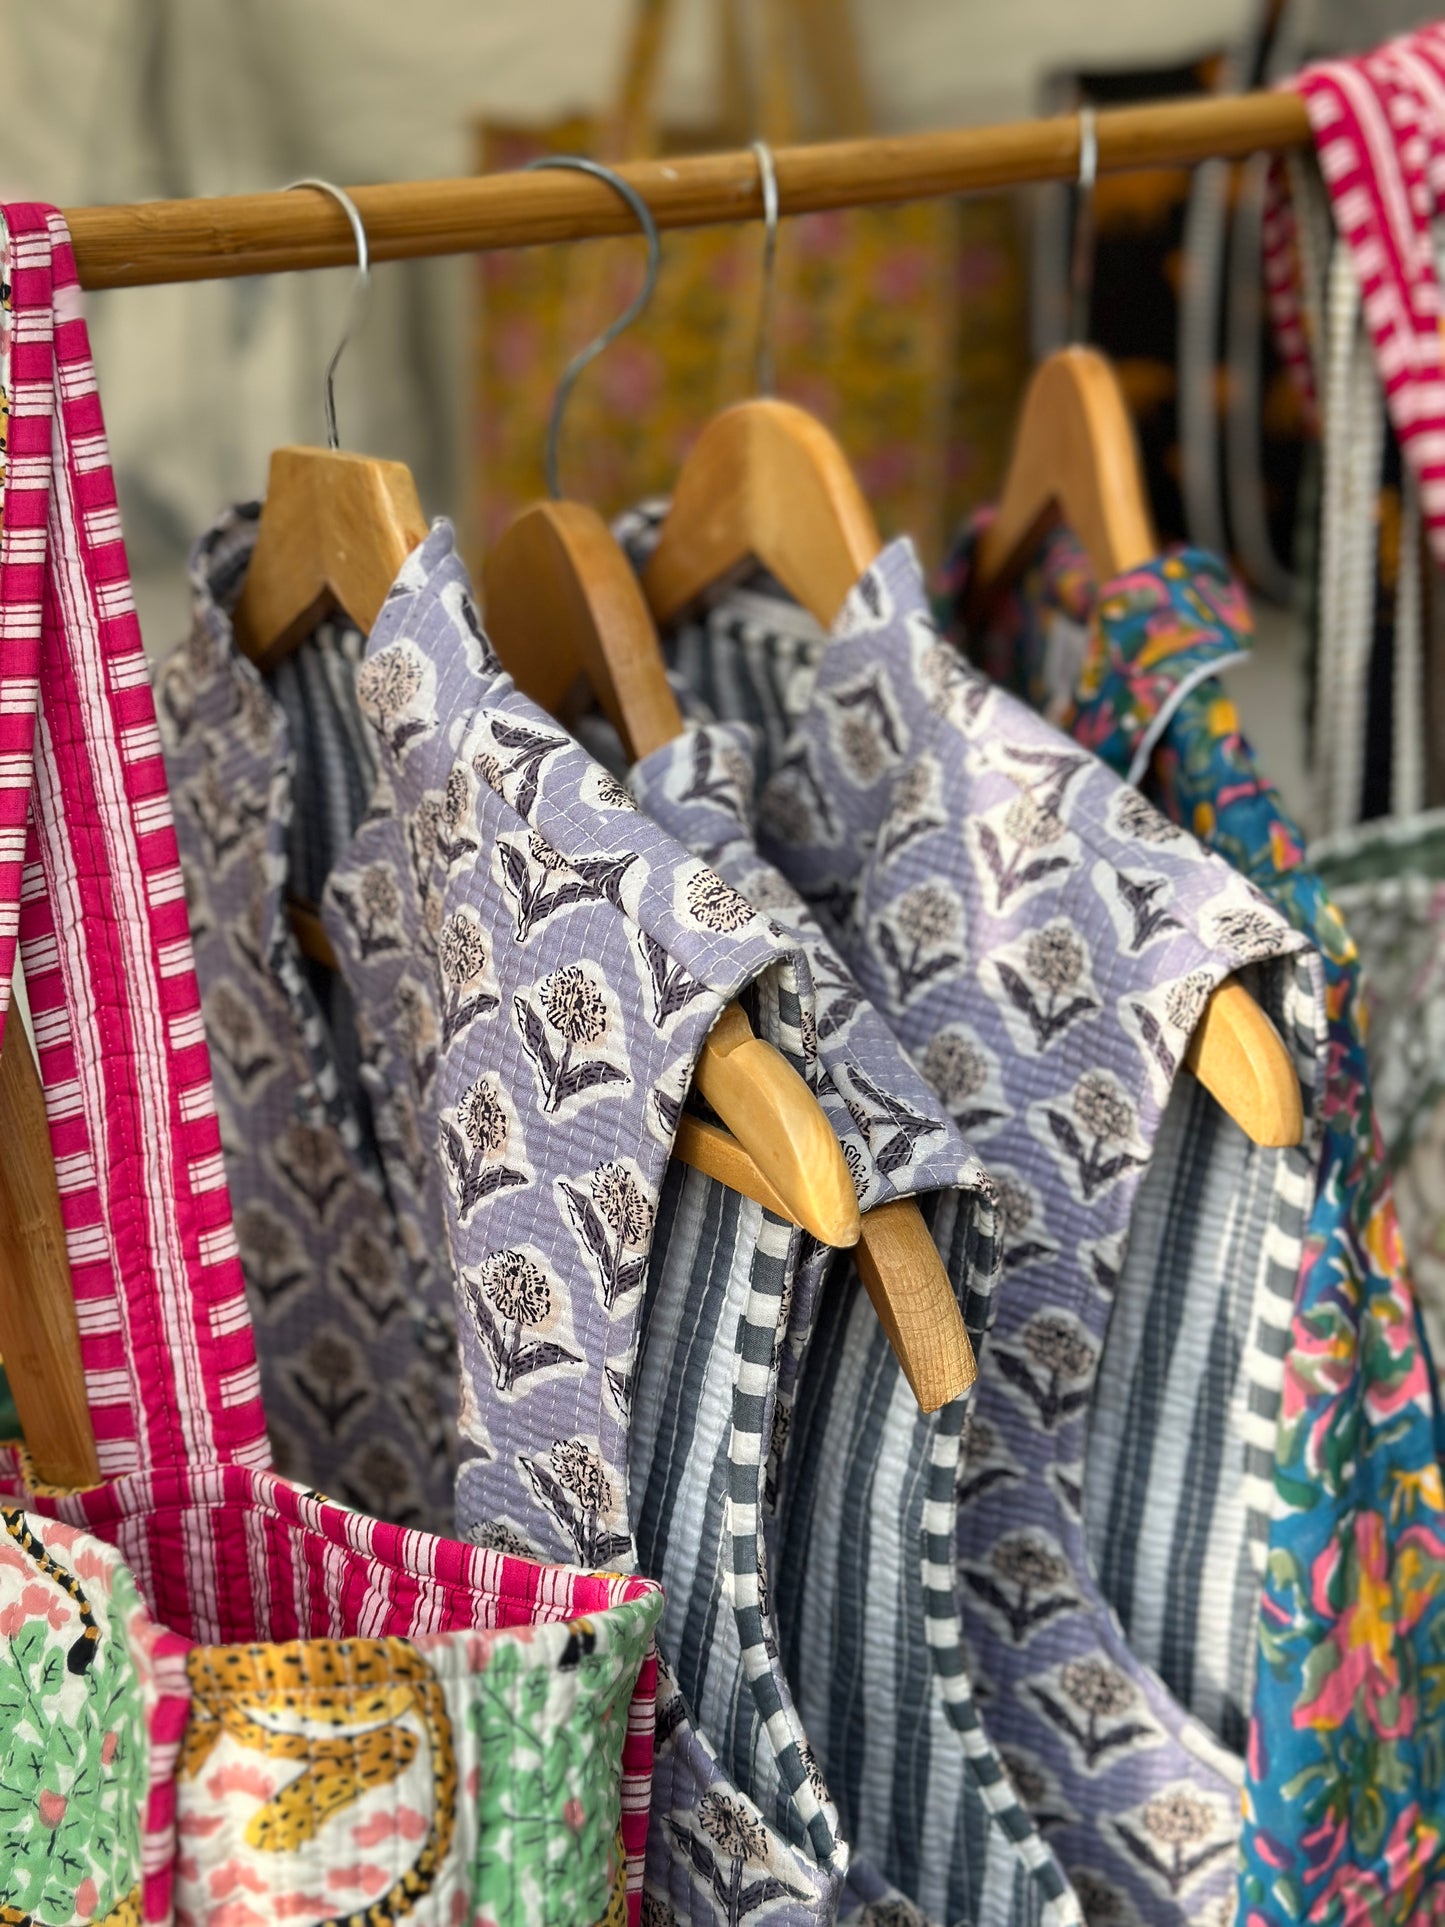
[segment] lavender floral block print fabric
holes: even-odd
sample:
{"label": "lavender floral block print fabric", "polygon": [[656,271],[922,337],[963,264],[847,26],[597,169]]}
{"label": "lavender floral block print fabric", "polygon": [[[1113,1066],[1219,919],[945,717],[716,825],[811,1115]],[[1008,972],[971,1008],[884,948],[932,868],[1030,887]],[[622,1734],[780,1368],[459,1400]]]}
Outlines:
{"label": "lavender floral block print fabric", "polygon": [[[456,1494],[460,1531],[499,1526],[589,1565],[632,1561],[626,1442],[638,1323],[660,1192],[678,1116],[702,1042],[724,1004],[757,978],[786,968],[792,981],[807,968],[774,929],[719,877],[639,814],[629,794],[510,684],[482,636],[448,527],[440,525],[405,567],[371,635],[357,690],[383,748],[377,801],[323,897],[328,925],[354,984],[378,1084],[410,1086],[441,1155],[447,1233],[458,1286],[464,1453]],[[364,887],[376,875],[395,883],[406,941],[390,944],[368,919]],[[406,1018],[372,1032],[366,1017],[394,1010]]]}
{"label": "lavender floral block print fabric", "polygon": [[[834,1794],[851,1850],[844,1907],[878,1920],[928,1918],[991,1924],[1079,1920],[1061,1871],[1019,1801],[973,1705],[950,1578],[952,1509],[966,1399],[933,1414],[920,1413],[849,1257],[840,1254],[827,1268],[804,1261],[773,1347],[775,1385],[760,1436],[770,1442],[761,1471],[771,1630],[820,1769]],[[747,728],[716,726],[691,730],[637,766],[630,780],[644,808],[772,917],[807,954],[815,999],[807,1021],[820,1061],[819,1096],[840,1138],[865,1212],[892,1199],[922,1196],[975,1343],[982,1343],[998,1272],[992,1192],[978,1162],[792,889],[758,855],[751,839],[752,746]],[[758,1797],[768,1782],[764,1727],[719,1706],[709,1724],[730,1739],[738,1775]],[[696,1603],[669,1589],[669,1613],[680,1626],[696,1616]],[[649,1323],[643,1363],[645,1380],[656,1324]]]}
{"label": "lavender floral block print fabric", "polygon": [[332,625],[266,680],[238,649],[229,620],[255,540],[256,510],[229,510],[197,543],[191,566],[192,624],[186,641],[158,665],[157,712],[175,813],[227,1171],[257,1342],[272,1449],[282,1471],[387,1521],[445,1533],[452,1528],[456,1458],[454,1317],[435,1201],[429,1197],[415,1113],[405,1088],[380,1093],[374,1108],[361,1086],[349,996],[341,979],[303,959],[285,913],[288,894],[315,901],[327,869],[348,843],[375,780],[375,747],[347,689],[363,644],[356,632]]}
{"label": "lavender floral block print fabric", "polygon": [[[718,877],[639,814],[630,795],[510,684],[485,642],[449,526],[440,521],[397,578],[354,678],[361,716],[337,698],[317,754],[334,789],[343,746],[360,731],[373,759],[354,834],[316,887],[347,996],[324,1012],[295,954],[283,902],[302,857],[288,850],[287,741],[280,698],[237,653],[228,622],[254,541],[255,511],[236,511],[201,545],[197,583],[213,586],[184,668],[161,670],[161,701],[186,719],[174,778],[196,841],[196,922],[218,941],[201,949],[209,1031],[216,1003],[256,1013],[245,1047],[262,1068],[224,1082],[228,1097],[252,1098],[227,1131],[228,1169],[243,1226],[252,1202],[265,1205],[263,1251],[242,1243],[259,1322],[267,1409],[282,1408],[311,1476],[326,1484],[341,1458],[401,1430],[376,1418],[398,1375],[397,1341],[454,1299],[461,1365],[458,1530],[588,1565],[631,1565],[625,1438],[643,1283],[670,1142],[703,1037],[737,990],[791,960],[787,943]],[[275,1301],[345,1358],[335,1389],[354,1396],[356,1416],[317,1423],[296,1374],[297,1328],[277,1318],[271,1332],[257,1266],[284,1246],[288,1276]],[[388,1252],[417,1260],[425,1283],[393,1299],[358,1288],[339,1260],[358,1222],[371,1225]],[[224,863],[233,830],[247,860]],[[382,1208],[358,1208],[364,1183]]]}
{"label": "lavender floral block print fabric", "polygon": [[[1001,1191],[1006,1271],[994,1339],[984,1358],[958,1522],[959,1593],[990,1723],[1081,1894],[1155,1920],[1200,1919],[1228,1906],[1242,1764],[1131,1655],[1097,1587],[1079,1516],[1097,1377],[1122,1335],[1133,1417],[1202,1470],[1191,1495],[1206,1530],[1192,1590],[1205,1626],[1229,1628],[1229,1654],[1249,1656],[1272,1493],[1268,1472],[1297,1247],[1298,1154],[1268,1154],[1246,1190],[1257,1233],[1241,1237],[1236,1203],[1219,1193],[1225,1143],[1183,1129],[1195,1098],[1176,1072],[1211,986],[1243,969],[1294,1049],[1310,1116],[1322,1043],[1316,960],[1265,901],[1047,725],[974,674],[935,635],[912,550],[896,543],[860,583],[825,648],[805,637],[784,683],[746,674],[746,657],[763,634],[756,609],[710,689],[765,711],[773,698],[795,717],[759,802],[763,849],[819,911],[861,984],[977,1143]],[[1219,1217],[1221,1244],[1240,1256],[1223,1291],[1169,1295],[1186,1308],[1140,1337],[1119,1317],[1131,1238],[1142,1255],[1128,1307],[1148,1306],[1151,1271],[1186,1262],[1154,1238],[1182,1164],[1200,1173],[1196,1210]],[[707,617],[713,641],[730,620],[726,603]],[[1149,1505],[1171,1500],[1159,1475]]]}

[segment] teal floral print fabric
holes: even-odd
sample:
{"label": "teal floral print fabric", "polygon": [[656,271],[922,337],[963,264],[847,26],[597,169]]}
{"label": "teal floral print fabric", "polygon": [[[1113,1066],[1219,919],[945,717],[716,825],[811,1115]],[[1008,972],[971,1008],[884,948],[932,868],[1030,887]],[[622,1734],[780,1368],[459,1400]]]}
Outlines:
{"label": "teal floral print fabric", "polygon": [[1331,900],[1305,861],[1303,838],[1256,762],[1216,671],[1243,650],[1251,626],[1245,601],[1220,561],[1193,550],[1167,556],[1095,590],[1078,544],[1060,532],[984,644],[963,636],[956,614],[967,573],[967,546],[955,556],[942,612],[945,623],[1005,673],[1010,636],[1025,681],[1046,652],[1041,638],[1057,618],[1092,625],[1066,727],[1122,772],[1137,770],[1146,794],[1261,888],[1316,945],[1324,961],[1330,1045],[1322,1156],[1285,1360],[1284,1404],[1275,1453],[1276,1500],[1259,1619],[1259,1658],[1247,1753],[1239,1921],[1247,1927],[1302,1921],[1384,1927],[1445,1920],[1445,1497],[1439,1456],[1438,1399],[1402,1247],[1369,1091],[1357,950]]}
{"label": "teal floral print fabric", "polygon": [[1445,1185],[1441,1170],[1445,1138],[1445,811],[1436,810],[1409,817],[1369,822],[1312,844],[1309,854],[1360,948],[1368,1022],[1366,1028],[1373,1095],[1410,1268],[1433,1358],[1445,1355]]}

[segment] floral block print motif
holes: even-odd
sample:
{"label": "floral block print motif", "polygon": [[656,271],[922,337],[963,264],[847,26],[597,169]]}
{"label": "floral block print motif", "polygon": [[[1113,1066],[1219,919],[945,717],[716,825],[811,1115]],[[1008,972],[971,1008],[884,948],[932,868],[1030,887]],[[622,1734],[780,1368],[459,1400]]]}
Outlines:
{"label": "floral block print motif", "polygon": [[[652,1280],[631,1460],[648,1493],[668,1489],[672,1517],[642,1518],[643,1544],[655,1526],[681,1691],[702,1732],[720,1736],[718,1778],[706,1771],[700,1733],[676,1721],[667,1738],[674,1789],[649,1866],[657,1890],[674,1888],[679,1854],[690,1871],[689,1905],[698,1919],[698,1872],[723,1912],[745,1903],[808,1913],[824,1870],[847,1876],[843,1904],[904,1887],[934,1918],[1063,1924],[1079,1918],[1059,1867],[1019,1804],[973,1704],[952,1592],[929,1581],[939,1562],[947,1568],[964,1401],[921,1415],[850,1261],[805,1253],[768,1314],[765,1267],[753,1258],[739,1357],[771,1360],[766,1382],[751,1374],[726,1456],[702,1414],[721,1402],[708,1389],[728,1363],[719,1347],[697,1366],[700,1327],[725,1335],[734,1309],[715,1290],[726,1212],[702,1203],[697,1179],[664,1189],[667,1260]],[[642,806],[776,922],[806,953],[813,987],[798,1041],[818,1054],[818,1095],[839,1137],[864,1209],[921,1193],[972,1335],[980,1343],[999,1271],[992,1189],[978,1162],[790,885],[757,854],[751,825],[753,748],[744,726],[694,727],[637,766],[630,780]],[[806,1825],[814,1862],[781,1853],[767,1815],[786,1839],[801,1839],[799,1800],[768,1757],[778,1709],[756,1690],[772,1674],[799,1717],[804,1770],[835,1834],[831,1844]],[[676,1557],[677,1520],[716,1512],[716,1503],[689,1497],[689,1471],[702,1451],[716,1462],[713,1485],[732,1494],[737,1523],[715,1562],[701,1557],[691,1581]],[[708,1614],[718,1561],[733,1583],[740,1668],[731,1676],[715,1655],[732,1637],[722,1620],[703,1649],[689,1630]],[[671,1384],[698,1370],[697,1416],[671,1416]],[[746,1672],[765,1725],[738,1717]],[[871,1548],[866,1583],[857,1567],[860,1538]],[[846,1863],[835,1843],[839,1818],[851,1847]],[[909,1683],[903,1692],[877,1690],[881,1679]],[[749,1653],[761,1620],[765,1655]],[[863,1678],[846,1656],[867,1651]]]}
{"label": "floral block print motif", "polygon": [[839,1873],[821,1866],[767,1823],[757,1806],[730,1781],[706,1735],[691,1725],[681,1693],[663,1665],[659,1677],[658,1744],[654,1777],[653,1831],[641,1917],[645,1927],[671,1927],[674,1922],[706,1923],[708,1927],[822,1927],[839,1917]]}
{"label": "floral block print motif", "polygon": [[[1128,1650],[1100,1592],[1080,1517],[1090,1450],[1090,1395],[1115,1335],[1110,1314],[1130,1232],[1161,1221],[1177,1170],[1190,1161],[1220,1190],[1231,1167],[1192,1117],[1193,1098],[1181,1087],[1181,1121],[1162,1127],[1201,995],[1231,971],[1250,967],[1295,1048],[1308,1102],[1317,1069],[1315,979],[1301,942],[1257,894],[1157,815],[1090,757],[976,676],[939,639],[907,544],[890,547],[856,589],[831,637],[784,689],[794,717],[759,798],[762,849],[817,912],[858,980],[920,1065],[931,1060],[965,1108],[986,1110],[979,1137],[999,1189],[1005,1283],[976,1398],[981,1452],[966,1459],[957,1546],[965,1627],[994,1738],[1049,1786],[1050,1842],[1068,1872],[1077,1864],[1145,1918],[1202,1918],[1227,1895],[1235,1873],[1230,1851],[1166,1872],[1117,1837],[1109,1821],[1180,1785],[1192,1785],[1226,1833],[1236,1825],[1240,1766]],[[1196,1557],[1218,1597],[1206,1619],[1227,1629],[1217,1665],[1250,1649],[1270,1496],[1254,1412],[1279,1408],[1281,1343],[1294,1267],[1264,1258],[1284,1240],[1300,1173],[1287,1155],[1260,1162],[1236,1218],[1227,1293],[1196,1294],[1191,1316],[1159,1333],[1173,1371],[1138,1374],[1168,1394],[1141,1415],[1150,1453],[1129,1488],[1149,1509],[1179,1507],[1180,1457],[1208,1410],[1222,1417],[1191,1498],[1207,1549]],[[1147,1732],[1089,1770],[1030,1689],[1073,1659],[1102,1659],[1131,1682]],[[716,691],[763,709],[748,650],[727,652],[728,599],[707,616]],[[1000,963],[1024,986],[1044,1021],[1077,996],[1099,1000],[1043,1040]],[[801,633],[783,601],[754,586],[749,609],[769,600],[776,634]],[[1029,940],[1064,924],[1080,940],[1080,958]],[[912,974],[937,956],[958,959],[919,985]],[[1197,1367],[1212,1352],[1229,1363],[1221,1382]],[[1081,1342],[1031,1320],[1056,1316]]]}
{"label": "floral block print motif", "polygon": [[148,1721],[158,1700],[147,1653],[152,1632],[129,1572],[110,1549],[69,1527],[10,1507],[0,1508],[0,1896],[0,1917],[44,1927],[69,1927],[72,1922],[140,1923],[142,1817],[149,1788]]}
{"label": "floral block print motif", "polygon": [[[1445,1699],[1438,1687],[1445,1642],[1445,1494],[1440,1475],[1438,1402],[1403,1251],[1371,1092],[1358,951],[1335,906],[1305,859],[1302,836],[1261,772],[1214,672],[1243,651],[1251,627],[1246,603],[1219,561],[1185,550],[1095,590],[1079,545],[1063,532],[1049,543],[1007,618],[1011,632],[1028,642],[1057,608],[1093,629],[1069,727],[1119,768],[1131,768],[1171,820],[1191,827],[1267,893],[1319,947],[1326,975],[1330,1054],[1318,1188],[1311,1201],[1286,1358],[1285,1403],[1275,1451],[1276,1499],[1260,1618],[1260,1660],[1248,1748],[1240,1921],[1366,1921],[1372,1927],[1445,1918],[1445,1829],[1440,1822],[1440,1758],[1445,1746]],[[1337,873],[1354,878],[1347,850]]]}

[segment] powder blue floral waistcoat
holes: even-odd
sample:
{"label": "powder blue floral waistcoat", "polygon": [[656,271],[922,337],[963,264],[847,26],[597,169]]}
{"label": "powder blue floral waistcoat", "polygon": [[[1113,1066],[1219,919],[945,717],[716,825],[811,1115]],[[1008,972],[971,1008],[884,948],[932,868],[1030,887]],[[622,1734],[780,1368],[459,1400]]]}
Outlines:
{"label": "powder blue floral waistcoat", "polygon": [[[412,1084],[439,1143],[447,1237],[456,1280],[463,1381],[461,1428],[467,1457],[456,1486],[460,1531],[500,1527],[585,1562],[628,1563],[633,1555],[625,1453],[629,1397],[648,1256],[674,1129],[704,1037],[723,1006],[745,986],[783,971],[807,995],[806,966],[784,939],[727,884],[639,813],[628,793],[509,682],[483,639],[449,529],[441,524],[404,568],[372,632],[356,688],[383,752],[376,803],[325,891],[327,922],[347,963],[382,1083]],[[380,870],[395,880],[409,942],[397,950],[369,946],[361,905],[364,878]],[[419,1013],[405,1025],[367,1026],[394,1008]]]}
{"label": "powder blue floral waistcoat", "polygon": [[[880,1920],[915,1918],[898,1890],[937,1921],[1063,1923],[1082,1919],[1075,1899],[1012,1786],[973,1701],[950,1576],[952,1512],[967,1397],[932,1415],[920,1414],[850,1260],[801,1270],[779,1360],[767,1477],[770,1598],[790,1686],[851,1844],[845,1905]],[[976,1347],[984,1342],[1000,1272],[992,1187],[975,1157],[792,888],[758,855],[752,836],[755,734],[743,725],[694,727],[637,766],[630,780],[643,808],[775,920],[809,958],[821,1101],[839,1135],[865,1211],[890,1199],[923,1195]]]}
{"label": "powder blue floral waistcoat", "polygon": [[[861,582],[825,647],[765,583],[732,606],[725,597],[679,648],[677,661],[710,660],[708,695],[793,717],[792,732],[768,728],[776,759],[759,804],[762,850],[817,909],[860,983],[980,1147],[1002,1194],[1006,1273],[993,1340],[984,1358],[958,1518],[959,1596],[989,1723],[1018,1777],[1033,1781],[1042,1824],[1087,1907],[1162,1920],[1223,1918],[1231,1902],[1241,1765],[1136,1661],[1099,1594],[1079,1510],[1097,1434],[1089,1401],[1101,1375],[1137,1405],[1157,1381],[1182,1402],[1182,1440],[1203,1424],[1220,1463],[1207,1496],[1231,1577],[1218,1616],[1248,1630],[1269,1523],[1269,1444],[1279,1407],[1281,1335],[1298,1253],[1288,1234],[1307,1154],[1264,1168],[1250,1284],[1211,1326],[1116,1335],[1109,1306],[1128,1270],[1127,1233],[1151,1262],[1184,1137],[1197,1138],[1196,1098],[1180,1087],[1181,1118],[1159,1126],[1187,1039],[1211,985],[1244,967],[1292,1044],[1310,1114],[1322,1023],[1315,961],[1263,900],[1049,727],[983,682],[937,640],[911,550],[895,543]],[[793,645],[775,679],[751,671],[776,636]],[[1133,1291],[1134,1306],[1150,1303],[1147,1269]],[[1154,1443],[1169,1438],[1153,1399]],[[1209,1150],[1191,1159],[1209,1177]]]}
{"label": "powder blue floral waistcoat", "polygon": [[[1257,764],[1217,672],[1244,653],[1252,625],[1245,599],[1218,558],[1184,549],[1096,589],[1080,545],[1063,530],[1049,541],[987,642],[1003,673],[1041,657],[1040,637],[1059,614],[1089,633],[1067,726],[1266,891],[1321,950],[1327,990],[1330,1047],[1322,1155],[1295,1300],[1275,1472],[1279,1493],[1260,1614],[1260,1658],[1249,1740],[1239,1921],[1253,1927],[1280,1921],[1410,1923],[1445,1919],[1445,1492],[1441,1482],[1438,1402],[1399,1234],[1370,1092],[1356,943],[1305,857],[1303,837]],[[952,563],[953,596],[966,585],[967,543]]]}

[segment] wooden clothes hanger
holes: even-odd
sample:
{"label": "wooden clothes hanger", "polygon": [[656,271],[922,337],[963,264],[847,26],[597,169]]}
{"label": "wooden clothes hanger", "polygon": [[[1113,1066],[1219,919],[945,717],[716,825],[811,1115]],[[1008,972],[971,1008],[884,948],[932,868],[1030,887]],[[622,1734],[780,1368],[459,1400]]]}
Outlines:
{"label": "wooden clothes hanger", "polygon": [[[949,1277],[915,1202],[900,1199],[858,1216],[854,1185],[833,1127],[801,1077],[773,1047],[756,1038],[741,1007],[732,1004],[713,1027],[697,1063],[694,1084],[728,1130],[684,1114],[674,1144],[680,1159],[836,1245],[857,1244],[859,1272],[921,1409],[931,1411],[965,1391],[977,1375],[974,1356]],[[599,515],[576,502],[551,502],[526,510],[492,548],[483,566],[487,634],[520,689],[554,712],[583,678],[636,760],[682,732],[682,718],[667,679],[659,640],[631,565]],[[825,1235],[820,1226],[846,1217],[848,1235]]]}
{"label": "wooden clothes hanger", "polygon": [[1047,356],[1032,376],[1018,421],[1008,470],[995,515],[977,545],[974,574],[982,597],[989,597],[1027,563],[1050,526],[1061,521],[1081,540],[1100,582],[1152,559],[1158,552],[1133,425],[1118,379],[1108,359],[1096,349],[1072,345]]}
{"label": "wooden clothes hanger", "polygon": [[876,522],[844,452],[824,425],[803,408],[772,398],[771,320],[779,206],[775,165],[768,141],[755,141],[766,224],[755,373],[758,396],[720,412],[705,427],[682,465],[670,504],[643,572],[643,586],[653,615],[662,627],[749,562],[762,565],[826,629],[830,629],[851,590],[882,548]]}
{"label": "wooden clothes hanger", "polygon": [[[978,543],[968,616],[971,624],[982,619],[992,596],[1028,561],[1045,531],[1060,519],[1081,539],[1100,584],[1153,558],[1158,552],[1132,421],[1116,375],[1106,357],[1091,348],[1072,345],[1049,356],[1035,372],[1026,394],[997,514]],[[1304,1126],[1299,1080],[1289,1053],[1272,1021],[1242,984],[1232,979],[1216,987],[1191,1038],[1184,1062],[1232,1118],[1255,1143],[1273,1148],[1299,1144]]]}
{"label": "wooden clothes hanger", "polygon": [[404,561],[426,536],[427,528],[411,473],[404,464],[328,449],[288,445],[273,452],[256,543],[232,621],[239,648],[265,672],[275,667],[309,636],[324,617],[340,609],[362,632],[369,632]]}
{"label": "wooden clothes hanger", "polygon": [[[682,734],[683,720],[667,678],[659,637],[631,564],[598,514],[586,506],[556,498],[524,511],[491,549],[482,568],[488,636],[520,688],[555,714],[580,680],[589,686],[634,761]],[[822,1184],[848,1198],[857,1225],[855,1190],[835,1134],[805,1082],[772,1047],[753,1037],[742,1011],[735,1005],[723,1014],[704,1047],[695,1075],[696,1086],[733,1135],[685,1113],[675,1145],[683,1160],[793,1221],[806,1224],[797,1206]],[[976,1378],[976,1362],[952,1285],[916,1203],[900,1199],[865,1214],[855,1234],[860,1274],[921,1409],[930,1411],[962,1393]],[[593,354],[585,350],[562,377],[549,428],[546,467],[549,488],[559,496],[558,451],[562,413],[570,388]],[[647,303],[651,281],[605,338],[612,340]],[[634,209],[651,243],[656,233],[644,203]],[[876,553],[875,542],[842,594]],[[776,1181],[780,1170],[788,1174],[791,1192]]]}
{"label": "wooden clothes hanger", "polygon": [[682,465],[669,509],[642,577],[648,604],[662,626],[750,561],[761,565],[826,628],[830,628],[849,593],[882,547],[873,515],[834,436],[812,415],[793,404],[764,398],[742,402],[718,414],[704,429]]}
{"label": "wooden clothes hanger", "polygon": [[356,239],[358,265],[347,322],[325,374],[327,448],[285,446],[273,454],[255,546],[232,622],[239,646],[263,671],[273,668],[306,639],[324,616],[339,609],[365,633],[371,629],[403,563],[428,533],[414,481],[406,465],[345,452],[339,449],[334,396],[335,372],[360,313],[371,280],[366,227],[349,195],[325,181],[307,178],[291,186],[314,188],[336,199],[346,213]]}
{"label": "wooden clothes hanger", "polygon": [[[251,561],[233,617],[233,628],[240,650],[265,673],[287,659],[328,613],[339,610],[365,634],[372,628],[403,564],[428,533],[414,480],[406,465],[340,451],[334,392],[335,372],[359,317],[370,282],[369,248],[364,224],[349,194],[320,178],[293,182],[292,188],[312,187],[335,198],[346,214],[356,243],[358,264],[347,322],[326,371],[324,398],[328,447],[288,446],[274,452]],[[292,897],[287,904],[288,917],[303,954],[334,971],[338,961],[317,909]]]}

